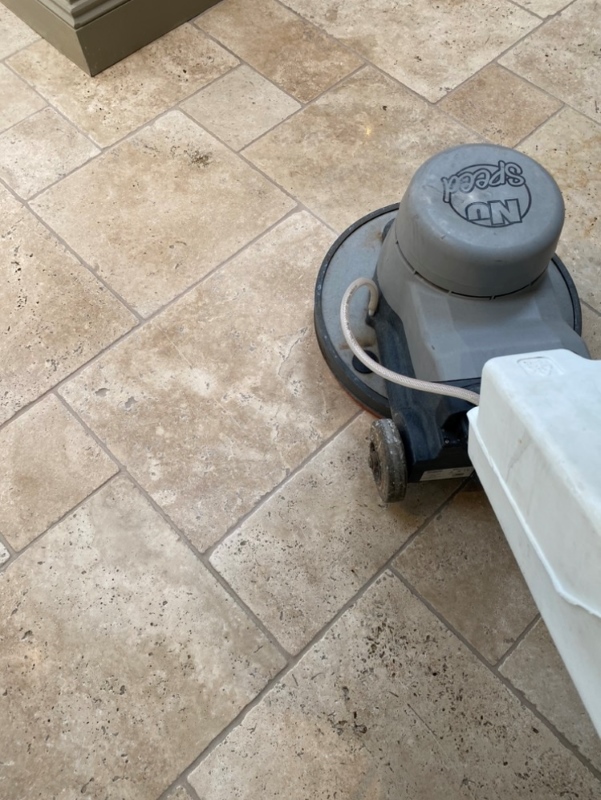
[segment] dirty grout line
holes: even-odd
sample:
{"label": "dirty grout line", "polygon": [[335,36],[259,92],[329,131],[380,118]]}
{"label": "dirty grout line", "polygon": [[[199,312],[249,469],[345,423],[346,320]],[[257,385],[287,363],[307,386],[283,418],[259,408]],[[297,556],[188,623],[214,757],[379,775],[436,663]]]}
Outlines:
{"label": "dirty grout line", "polygon": [[562,103],[562,105],[546,119],[534,128],[514,145],[514,149],[519,149],[527,142],[529,138],[535,135],[550,122],[564,111],[567,106]]}
{"label": "dirty grout line", "polygon": [[596,316],[601,317],[601,309],[598,309],[593,306],[588,302],[581,299],[580,298],[581,305],[585,306],[585,307],[596,315]]}
{"label": "dirty grout line", "polygon": [[250,518],[264,505],[274,496],[284,489],[296,476],[300,472],[328,447],[332,442],[356,421],[360,417],[363,412],[359,410],[350,417],[345,423],[326,439],[313,451],[295,467],[291,471],[284,479],[261,497],[253,507],[253,508],[244,514],[215,542],[211,545],[203,552],[206,557],[210,558],[214,552]]}
{"label": "dirty grout line", "polygon": [[[130,328],[101,350],[62,379],[50,387],[33,400],[21,407],[5,421],[0,423],[1,430],[38,403],[55,390],[59,390],[66,384],[109,352],[153,322],[166,310],[197,288],[262,238],[289,218],[300,212],[305,211],[315,216],[310,210],[300,205],[292,209],[275,222],[244,245],[240,249],[216,266],[205,275],[148,316],[144,318],[136,314],[136,323]],[[64,244],[61,238],[57,236],[51,228],[40,220],[44,226],[60,243]],[[87,267],[80,257],[74,253],[78,261],[90,271],[95,278],[99,277],[91,268]],[[109,291],[120,302],[127,307],[124,301],[115,292]],[[327,226],[335,237],[337,232]]]}
{"label": "dirty grout line", "polygon": [[[5,65],[21,80],[30,88],[34,90],[46,103],[59,113],[74,127],[103,152],[111,149],[170,111],[177,109],[179,103],[183,102],[198,92],[206,88],[239,67],[243,63],[239,57],[217,41],[213,39],[214,43],[218,44],[239,62],[221,74],[199,87],[193,89],[187,94],[178,99],[171,105],[151,118],[132,129],[111,143],[104,145],[96,140],[91,133],[87,132],[71,119],[51,100],[39,91],[30,81],[15,70],[7,61],[14,53],[7,56]],[[169,31],[144,47],[151,47],[157,41],[173,31]],[[197,26],[191,25],[210,39],[208,35]],[[20,50],[24,50],[36,43],[33,42]],[[191,20],[184,23],[180,27],[191,24]]]}
{"label": "dirty grout line", "polygon": [[[197,768],[227,737],[263,699],[302,659],[310,651],[323,639],[339,619],[363,597],[382,575],[389,571],[393,562],[403,550],[404,544],[376,571],[372,577],[367,579],[361,587],[303,647],[297,654],[291,657],[289,662],[263,689],[222,731],[197,757],[181,774],[175,783],[179,782],[183,776],[187,778],[191,772]],[[440,513],[453,498],[463,487],[467,481],[465,481],[431,513],[418,527],[410,539],[417,535],[428,526],[434,517]]]}
{"label": "dirty grout line", "polygon": [[0,533],[0,545],[3,545],[9,556],[0,566],[0,575],[15,559],[19,553],[10,545],[8,541],[2,533]]}
{"label": "dirty grout line", "polygon": [[566,738],[537,708],[531,701],[500,672],[496,666],[491,664],[438,610],[424,597],[418,591],[396,568],[391,566],[391,570],[409,591],[428,608],[431,613],[453,634],[459,639],[462,643],[476,658],[484,666],[502,683],[509,692],[541,722],[560,743],[580,761],[584,767],[588,769],[597,780],[601,781],[601,772],[581,753],[579,749]]}
{"label": "dirty grout line", "polygon": [[[21,549],[17,551],[13,550],[13,554],[10,559],[0,567],[0,575],[9,566],[29,550],[32,546],[36,545],[66,519],[97,494],[112,481],[119,476],[120,472],[116,472],[104,481],[84,498],[66,512],[31,541]],[[70,408],[67,409],[71,412]]]}
{"label": "dirty grout line", "polygon": [[232,599],[254,623],[271,643],[288,662],[290,655],[274,636],[210,563],[200,550],[199,551],[164,510],[145,489],[107,445],[61,395],[58,395],[63,404],[78,421],[84,429],[109,456],[119,468],[119,474],[125,477],[133,484],[155,511],[177,535],[190,552],[203,564]]}
{"label": "dirty grout line", "polygon": [[[232,56],[239,60],[239,65],[229,72],[239,69],[240,66],[245,66],[251,69],[274,87],[285,94],[296,102],[300,104],[301,108],[305,107],[313,101],[303,102],[289,92],[271,78],[265,75],[220,40],[203,28],[197,21],[199,17],[194,20],[190,20],[191,24],[205,35],[210,40],[217,45],[222,48]],[[203,86],[187,98],[178,101],[178,105],[208,87]],[[210,83],[215,83],[226,75],[223,75]]]}
{"label": "dirty grout line", "polygon": [[502,667],[507,660],[515,651],[541,619],[540,613],[537,613],[520,634],[516,638],[507,650],[498,660],[494,665],[495,669],[500,671]]}
{"label": "dirty grout line", "polygon": [[[133,315],[138,322],[143,321],[143,317],[119,294],[101,277],[99,273],[80,256],[30,205],[30,200],[35,199],[23,200],[4,180],[0,179],[1,182],[18,202],[23,207],[43,226],[45,230],[69,252],[76,260],[79,264],[92,274],[92,275],[107,291],[113,297]],[[89,161],[81,167],[88,165]]]}
{"label": "dirty grout line", "polygon": [[184,790],[191,799],[192,800],[202,800],[188,781],[180,776],[161,793],[156,800],[172,800],[172,793],[174,793],[180,789]]}

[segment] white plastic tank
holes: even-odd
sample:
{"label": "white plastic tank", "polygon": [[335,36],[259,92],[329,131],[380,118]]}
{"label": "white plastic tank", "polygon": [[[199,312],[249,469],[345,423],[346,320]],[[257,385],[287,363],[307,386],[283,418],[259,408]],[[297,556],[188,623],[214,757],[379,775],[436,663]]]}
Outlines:
{"label": "white plastic tank", "polygon": [[495,358],[488,361],[483,370],[480,405],[469,412],[469,455],[544,620],[596,728],[601,737],[601,361],[592,361],[565,350],[559,350]]}

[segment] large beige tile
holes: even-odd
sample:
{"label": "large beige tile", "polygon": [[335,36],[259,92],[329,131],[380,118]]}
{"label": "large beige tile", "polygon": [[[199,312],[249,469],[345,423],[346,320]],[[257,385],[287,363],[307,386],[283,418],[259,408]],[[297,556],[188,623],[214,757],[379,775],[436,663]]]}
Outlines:
{"label": "large beige tile", "polygon": [[51,236],[45,228],[4,189],[0,187],[0,363],[0,422],[5,421],[19,409],[35,399],[106,347],[135,324],[135,319],[86,269]]}
{"label": "large beige tile", "polygon": [[496,662],[537,614],[536,607],[484,492],[471,485],[453,499],[395,561],[395,566],[430,603],[491,662]]}
{"label": "large beige tile", "polygon": [[0,107],[0,132],[19,122],[31,114],[39,110],[45,106],[45,101],[4,65],[0,63],[0,96],[1,100]]}
{"label": "large beige tile", "polygon": [[569,7],[521,42],[501,59],[501,63],[595,120],[601,123],[601,59],[599,55],[599,22],[600,10],[598,0],[576,0]]}
{"label": "large beige tile", "polygon": [[365,68],[244,150],[247,157],[310,208],[335,227],[342,229],[365,213],[399,200],[414,172],[423,161],[441,149],[475,139],[466,129],[372,68]]}
{"label": "large beige tile", "polygon": [[521,0],[518,4],[527,10],[538,15],[539,17],[544,18],[556,14],[572,2],[572,0]]}
{"label": "large beige tile", "polygon": [[601,203],[601,127],[571,109],[564,109],[520,145],[521,150],[541,162],[555,177],[563,194],[566,208],[566,221],[560,240],[558,251],[574,278],[583,299],[601,311],[601,217],[599,210]]}
{"label": "large beige tile", "polygon": [[34,42],[39,38],[38,34],[0,3],[0,60],[22,48]]}
{"label": "large beige tile", "polygon": [[285,0],[287,5],[344,43],[355,49],[376,65],[415,91],[434,102],[471,76],[537,25],[540,20],[507,0],[458,0],[445,0],[435,3],[430,0],[403,0],[393,3],[383,0]]}
{"label": "large beige tile", "polygon": [[600,783],[552,734],[395,579],[386,575],[337,621],[329,633],[252,709],[240,724],[202,762],[188,778],[202,800],[250,800],[355,798],[363,800],[488,800],[548,800],[567,796],[587,800],[599,797]]}
{"label": "large beige tile", "polygon": [[242,598],[290,652],[298,652],[381,567],[419,526],[458,487],[455,481],[443,481],[411,486],[404,503],[387,506],[380,501],[367,462],[370,417],[362,415],[228,537],[211,556],[212,563]]}
{"label": "large beige tile", "polygon": [[180,111],[172,111],[45,192],[33,202],[34,208],[112,287],[143,315],[148,315],[194,283],[291,210],[295,203]]}
{"label": "large beige tile", "polygon": [[561,108],[561,103],[507,70],[497,65],[490,65],[441,101],[440,107],[468,126],[477,131],[492,142],[510,147],[514,146]]}
{"label": "large beige tile", "polygon": [[202,125],[234,149],[239,150],[282,121],[300,108],[300,104],[279,89],[247,65],[242,65],[216,81],[181,104],[182,108]]}
{"label": "large beige tile", "polygon": [[141,495],[127,482],[117,478],[31,547],[1,574],[0,609],[2,648],[0,654],[0,737],[2,757],[0,776],[3,797],[27,800],[40,797],[89,798],[96,800],[149,800],[158,796],[283,665],[283,659]]}
{"label": "large beige tile", "polygon": [[543,622],[539,621],[501,667],[501,671],[552,724],[591,761],[595,767],[601,771],[601,742],[585,710],[560,656]]}
{"label": "large beige tile", "polygon": [[117,472],[116,466],[57,399],[52,394],[0,431],[0,450],[4,464],[0,476],[0,531],[14,549],[18,550],[25,546]]}
{"label": "large beige tile", "polygon": [[197,24],[220,41],[262,74],[273,81],[301,102],[308,102],[361,65],[361,59],[288,10],[275,0],[224,0],[197,19]]}
{"label": "large beige tile", "polygon": [[330,375],[321,356],[313,334],[312,313],[313,286],[318,266],[332,239],[332,234],[305,212],[283,222],[182,299],[63,388],[64,395],[194,543],[203,550],[219,538],[266,493],[283,480],[288,473],[347,421],[357,409]]}
{"label": "large beige tile", "polygon": [[100,146],[110,145],[235,66],[238,61],[192,25],[183,25],[95,77],[90,77],[46,42],[39,41],[11,58],[9,63],[18,73]]}
{"label": "large beige tile", "polygon": [[0,135],[0,175],[22,198],[28,198],[50,185],[81,165],[100,152],[89,140],[54,110],[47,107]]}

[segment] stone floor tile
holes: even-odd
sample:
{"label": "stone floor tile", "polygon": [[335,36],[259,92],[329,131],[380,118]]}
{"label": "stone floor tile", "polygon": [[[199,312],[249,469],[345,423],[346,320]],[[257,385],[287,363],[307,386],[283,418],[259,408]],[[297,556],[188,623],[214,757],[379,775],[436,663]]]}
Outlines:
{"label": "stone floor tile", "polygon": [[39,35],[23,22],[19,18],[0,3],[0,59],[4,58],[39,39]]}
{"label": "stone floor tile", "polygon": [[442,481],[410,486],[404,503],[387,506],[381,502],[367,463],[369,428],[373,417],[364,414],[342,433],[227,538],[211,555],[211,562],[289,652],[299,652],[315,635],[460,484],[454,481]]}
{"label": "stone floor tile", "polygon": [[556,14],[572,2],[572,0],[520,0],[519,5],[529,11],[543,18]]}
{"label": "stone floor tile", "polygon": [[540,162],[553,174],[563,194],[566,208],[566,220],[557,251],[570,271],[584,300],[601,310],[601,195],[601,127],[571,109],[564,109],[523,142],[520,149]]}
{"label": "stone floor tile", "polygon": [[601,316],[585,306],[582,306],[583,325],[582,336],[589,349],[592,359],[601,360]]}
{"label": "stone floor tile", "polygon": [[537,610],[499,525],[483,491],[471,484],[448,504],[395,561],[395,568],[490,662],[496,662],[536,615]]}
{"label": "stone floor tile", "polygon": [[0,186],[0,349],[0,423],[45,392],[110,344],[135,324],[135,318],[68,252],[54,238],[36,218]]}
{"label": "stone floor tile", "polygon": [[40,797],[84,797],[96,800],[148,800],[156,798],[281,668],[284,660],[145,499],[127,481],[116,478],[12,563],[1,576],[0,609],[2,644],[0,655],[0,738],[3,763],[0,767],[3,796],[23,800]]}
{"label": "stone floor tile", "polygon": [[10,554],[6,547],[0,542],[0,566],[4,564],[10,558]]}
{"label": "stone floor tile", "polygon": [[275,126],[300,108],[300,104],[249,67],[242,65],[206,87],[181,104],[181,107],[204,127],[234,149],[239,150]]}
{"label": "stone floor tile", "polygon": [[189,781],[203,800],[250,800],[351,798],[375,800],[499,800],[543,800],[571,796],[589,800],[598,797],[601,785],[583,765],[402,585],[386,574],[328,632],[191,774]]}
{"label": "stone floor tile", "polygon": [[213,36],[266,77],[303,103],[310,101],[361,65],[363,60],[293,13],[274,0],[254,0],[253,4],[242,0],[224,0],[195,20],[199,26]]}
{"label": "stone floor tile", "polygon": [[557,650],[542,619],[534,627],[505,662],[500,670],[553,725],[590,760],[597,769],[601,771],[601,741],[594,728]]}
{"label": "stone floor tile", "polygon": [[2,100],[0,107],[0,133],[45,106],[45,101],[4,65],[0,63],[0,96]]}
{"label": "stone floor tile", "polygon": [[510,147],[514,146],[561,108],[561,103],[502,67],[493,64],[483,70],[440,102],[439,106],[467,126],[477,131],[492,142]]}
{"label": "stone floor tile", "polygon": [[88,139],[51,108],[45,108],[0,135],[0,175],[22,198],[28,198],[50,185],[81,165],[100,152]]}
{"label": "stone floor tile", "polygon": [[19,550],[28,544],[118,471],[115,464],[86,432],[55,396],[51,394],[0,431],[0,450],[4,467],[0,473],[0,531],[14,549]]}
{"label": "stone floor tile", "polygon": [[576,0],[570,6],[519,43],[501,59],[500,63],[531,81],[597,122],[601,122],[601,59],[599,55],[599,18],[600,12],[598,0]]}
{"label": "stone floor tile", "polygon": [[313,332],[312,310],[314,282],[318,267],[332,240],[332,233],[304,211],[284,221],[145,327],[62,388],[66,398],[184,532],[202,551],[212,544],[354,414],[357,409],[331,375],[320,354]]}
{"label": "stone floor tile", "polygon": [[476,140],[475,135],[385,76],[368,66],[244,150],[248,158],[323,219],[340,230],[368,212],[399,200],[411,177],[424,160],[445,147]]}
{"label": "stone floor tile", "polygon": [[69,119],[86,133],[101,147],[110,145],[235,66],[238,61],[192,25],[183,25],[96,76],[90,77],[45,41],[39,41],[11,58],[9,64]]}
{"label": "stone floor tile", "polygon": [[345,44],[355,49],[378,67],[431,101],[435,101],[470,77],[540,23],[539,19],[507,0],[492,3],[487,0],[433,3],[429,0],[416,0],[392,3],[381,0],[287,0],[285,4]]}
{"label": "stone floor tile", "polygon": [[172,111],[39,196],[31,203],[45,221],[123,297],[144,316],[152,313],[194,283],[294,208],[295,203],[228,149],[179,111]]}

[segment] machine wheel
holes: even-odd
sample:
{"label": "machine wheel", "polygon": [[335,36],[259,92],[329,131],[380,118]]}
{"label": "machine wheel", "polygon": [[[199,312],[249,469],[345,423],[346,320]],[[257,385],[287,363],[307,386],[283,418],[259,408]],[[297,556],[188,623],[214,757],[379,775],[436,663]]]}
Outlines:
{"label": "machine wheel", "polygon": [[407,467],[404,447],[397,428],[391,419],[384,418],[373,422],[370,431],[370,443],[369,464],[379,493],[383,501],[388,503],[401,501],[405,497],[408,479]]}

